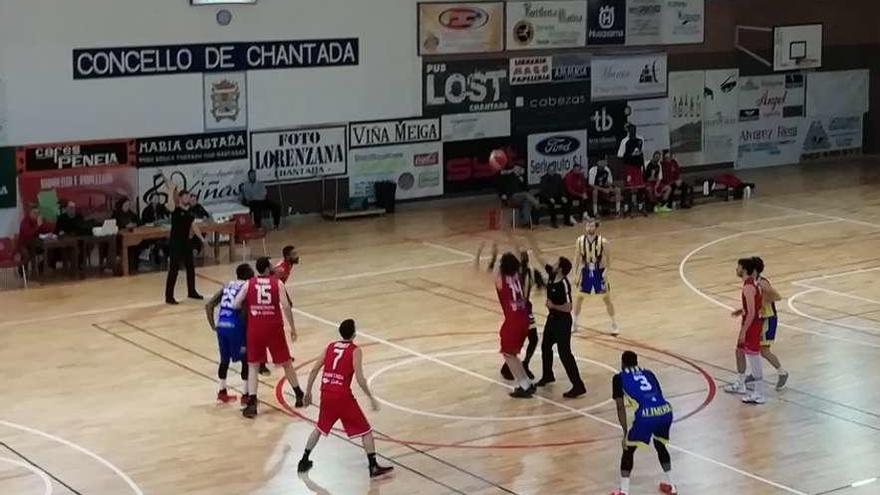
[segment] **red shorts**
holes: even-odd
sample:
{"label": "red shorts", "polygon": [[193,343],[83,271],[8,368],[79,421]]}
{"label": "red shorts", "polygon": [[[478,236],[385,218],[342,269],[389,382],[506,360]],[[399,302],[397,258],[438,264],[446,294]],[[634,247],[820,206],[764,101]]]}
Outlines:
{"label": "red shorts", "polygon": [[509,318],[504,321],[500,330],[500,352],[506,354],[517,355],[521,350],[528,336],[530,323],[527,317],[523,318]]}
{"label": "red shorts", "polygon": [[248,363],[263,363],[267,362],[267,348],[271,355],[273,364],[282,364],[286,362],[291,361],[291,357],[284,331],[283,325],[272,328],[263,326],[256,327],[249,326],[247,332],[246,350]]}
{"label": "red shorts", "polygon": [[324,436],[328,435],[337,421],[341,421],[344,429],[349,438],[355,438],[363,436],[372,431],[371,427],[355,398],[351,396],[332,396],[322,395],[319,416],[317,424],[317,428]]}
{"label": "red shorts", "polygon": [[753,324],[746,330],[745,340],[737,345],[737,349],[741,350],[746,354],[759,354],[761,350],[762,326],[762,321],[758,320],[757,324]]}

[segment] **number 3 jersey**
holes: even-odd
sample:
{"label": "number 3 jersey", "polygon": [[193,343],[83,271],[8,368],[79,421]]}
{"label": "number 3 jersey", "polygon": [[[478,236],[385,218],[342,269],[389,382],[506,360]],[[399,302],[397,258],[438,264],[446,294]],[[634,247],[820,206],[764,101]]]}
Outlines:
{"label": "number 3 jersey", "polygon": [[628,415],[633,416],[635,420],[642,418],[649,418],[661,416],[672,413],[672,407],[664,398],[659,382],[652,371],[638,367],[626,368],[612,378],[612,397],[616,399],[620,398],[624,400]]}
{"label": "number 3 jersey", "polygon": [[324,357],[321,390],[323,396],[339,397],[344,396],[352,396],[351,383],[355,372],[354,359],[354,353],[357,347],[352,341],[336,341],[327,346]]}

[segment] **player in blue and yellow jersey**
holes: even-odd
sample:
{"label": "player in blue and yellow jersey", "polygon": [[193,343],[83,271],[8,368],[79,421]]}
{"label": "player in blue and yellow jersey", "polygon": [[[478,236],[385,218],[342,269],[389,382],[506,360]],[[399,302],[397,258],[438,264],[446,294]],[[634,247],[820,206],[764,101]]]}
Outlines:
{"label": "player in blue and yellow jersey", "polygon": [[[754,257],[757,272],[756,279],[761,292],[763,305],[759,313],[763,325],[761,337],[761,356],[769,362],[777,371],[777,378],[776,391],[782,390],[785,386],[790,374],[783,368],[779,359],[771,349],[772,345],[775,341],[778,323],[778,314],[774,303],[781,300],[781,296],[763,275],[765,266],[763,260],[759,257]],[[748,376],[745,382],[748,387],[754,380],[752,376]]]}
{"label": "player in blue and yellow jersey", "polygon": [[669,495],[677,494],[671,471],[671,458],[666,446],[669,439],[673,416],[672,406],[664,398],[660,384],[653,372],[647,369],[639,367],[637,355],[631,351],[626,351],[622,354],[621,371],[612,378],[612,396],[616,403],[619,422],[624,432],[621,465],[621,480],[619,489],[610,495],[629,495],[629,482],[634,463],[634,453],[639,446],[647,446],[653,441],[662,468],[667,479],[659,484],[659,488],[662,493]]}
{"label": "player in blue and yellow jersey", "polygon": [[589,294],[601,295],[611,322],[611,335],[619,335],[619,327],[616,320],[614,307],[610,294],[610,286],[607,273],[610,263],[610,257],[607,240],[599,234],[599,220],[585,216],[585,234],[579,237],[576,242],[575,262],[574,271],[577,277],[576,284],[580,292],[577,298],[573,314],[573,331],[576,331],[584,297]]}
{"label": "player in blue and yellow jersey", "polygon": [[[254,277],[254,272],[250,264],[240,264],[236,270],[236,280],[230,281],[210,299],[206,305],[206,315],[210,326],[217,334],[220,357],[220,363],[218,371],[220,386],[217,396],[218,401],[225,403],[235,400],[235,396],[229,395],[227,391],[226,380],[230,362],[242,362],[245,354],[245,319],[242,311],[234,308],[233,303],[246,281]],[[243,398],[248,396],[248,368],[247,364],[242,364],[241,377],[244,382]],[[215,322],[214,312],[218,305],[220,308]]]}

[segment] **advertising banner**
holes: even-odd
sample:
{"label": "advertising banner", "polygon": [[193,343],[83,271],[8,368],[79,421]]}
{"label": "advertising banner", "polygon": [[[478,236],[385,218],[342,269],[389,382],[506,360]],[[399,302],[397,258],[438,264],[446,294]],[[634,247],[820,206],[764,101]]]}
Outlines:
{"label": "advertising banner", "polygon": [[107,218],[111,216],[116,203],[120,198],[136,199],[138,194],[137,185],[138,181],[136,168],[128,166],[107,166],[90,168],[68,168],[19,173],[19,193],[23,205],[36,204],[38,195],[41,191],[55,190],[59,201],[74,201],[85,217]]}
{"label": "advertising banner", "polygon": [[203,74],[204,130],[207,132],[216,131],[246,129],[248,125],[247,96],[247,75],[244,71],[235,73]]}
{"label": "advertising banner", "polygon": [[455,194],[459,193],[486,190],[495,190],[497,181],[497,171],[488,164],[489,156],[492,151],[500,148],[506,151],[510,160],[513,165],[525,167],[527,158],[524,141],[506,137],[444,143],[443,148],[444,176],[444,194]]}
{"label": "advertising banner", "polygon": [[538,84],[525,86],[518,86],[514,88],[514,105],[512,117],[514,133],[519,135],[532,134],[577,128],[585,128],[589,119],[589,108],[590,103],[588,82],[567,82],[561,83]]}
{"label": "advertising banner", "polygon": [[17,235],[19,231],[20,221],[20,211],[16,208],[0,208],[0,237],[11,238]]}
{"label": "advertising banner", "polygon": [[587,167],[587,131],[583,129],[550,133],[530,135],[528,139],[528,163],[527,167],[528,181],[530,185],[538,185],[542,176],[549,171],[563,176],[575,166],[581,166],[585,171]]}
{"label": "advertising banner", "polygon": [[[671,150],[677,154],[698,153],[702,152],[703,140],[702,134],[703,124],[703,102],[705,86],[705,71],[687,71],[685,72],[670,72],[669,77],[670,133],[670,142]],[[693,161],[683,157],[684,162]]]}
{"label": "advertising banner", "polygon": [[243,159],[248,159],[248,147],[246,130],[221,133],[197,134],[143,138],[136,140],[137,154],[137,163],[139,167],[150,166],[182,165],[186,164]]}
{"label": "advertising banner", "polygon": [[415,118],[381,121],[359,122],[349,124],[349,149],[357,148],[439,141],[441,137],[440,132],[440,123],[438,119],[426,119]]}
{"label": "advertising banner", "polygon": [[628,0],[626,10],[626,44],[631,46],[638,45],[659,45],[664,44],[663,38],[664,30],[664,18],[663,11],[667,0]]}
{"label": "advertising banner", "polygon": [[626,122],[637,126],[637,135],[643,138],[644,142],[643,148],[646,154],[651,154],[656,151],[662,151],[670,148],[670,130],[669,123],[670,107],[668,98],[660,98],[656,99],[628,101],[629,115]]}
{"label": "advertising banner", "polygon": [[436,3],[418,3],[418,36],[419,42],[418,51],[419,55],[456,54],[469,53],[501,52],[504,48],[504,2]]}
{"label": "advertising banner", "polygon": [[861,114],[852,116],[830,117],[812,116],[805,119],[805,126],[807,130],[804,138],[802,154],[810,156],[820,156],[830,152],[859,149],[863,144],[863,119]]}
{"label": "advertising banner", "polygon": [[752,122],[764,119],[799,117],[804,115],[805,98],[804,79],[802,74],[774,75],[741,78],[739,89],[739,122]]}
{"label": "advertising banner", "polygon": [[866,68],[862,70],[817,72],[809,73],[807,77],[806,102],[806,115],[839,115],[860,116],[869,110],[869,72]]}
{"label": "advertising banner", "polygon": [[792,118],[774,117],[754,121],[740,122],[740,127],[738,149],[738,158],[735,164],[737,168],[750,168],[790,164],[798,162],[801,155],[804,129],[804,118]]}
{"label": "advertising banner", "polygon": [[662,44],[683,44],[700,43],[704,42],[705,18],[705,0],[664,0],[663,11],[663,22]]}
{"label": "advertising banner", "polygon": [[347,129],[344,125],[330,127],[299,128],[276,131],[260,131],[251,133],[251,155],[250,168],[256,171],[258,180],[265,182],[296,182],[335,176],[344,176],[347,172],[347,146],[346,141]]}
{"label": "advertising banner", "polygon": [[394,181],[397,185],[396,197],[401,200],[443,195],[442,160],[443,145],[440,141],[411,144],[352,149],[349,153],[349,195],[375,198],[374,184],[379,181]]}
{"label": "advertising banner", "polygon": [[552,56],[552,81],[557,82],[589,81],[591,77],[591,55],[588,53],[568,53]]}
{"label": "advertising banner", "polygon": [[124,165],[134,165],[136,161],[135,143],[131,140],[114,140],[110,141],[95,141],[76,143],[67,143],[28,145],[17,149],[17,166],[20,171],[39,171]]}
{"label": "advertising banner", "polygon": [[588,12],[587,45],[624,45],[626,36],[626,0],[588,0]]}
{"label": "advertising banner", "polygon": [[546,49],[580,47],[586,46],[587,18],[587,0],[552,0],[550,1],[510,1],[506,3],[507,8],[506,15],[507,50]]}
{"label": "advertising banner", "polygon": [[484,138],[510,136],[511,132],[511,118],[510,111],[506,111],[480,113],[445,115],[441,117],[442,127],[442,140],[446,142],[482,139]]}
{"label": "advertising banner", "polygon": [[16,178],[17,174],[16,170],[15,149],[11,147],[0,148],[0,209],[17,207],[17,182]]}
{"label": "advertising banner", "polygon": [[428,117],[449,114],[505,110],[509,108],[510,92],[510,81],[508,75],[509,63],[507,59],[492,59],[488,60],[467,60],[432,63],[425,63],[423,73],[423,114]]}
{"label": "advertising banner", "polygon": [[733,162],[737,159],[738,129],[738,89],[739,73],[738,69],[722,69],[705,71],[704,105],[703,110],[703,154],[701,162],[705,164],[713,164]]}
{"label": "advertising banner", "polygon": [[510,59],[510,84],[515,86],[517,85],[532,84],[549,82],[553,80],[552,57],[548,56],[536,56],[534,57],[514,57]]}
{"label": "advertising banner", "polygon": [[6,87],[4,79],[0,78],[0,146],[7,144],[7,137],[8,133],[7,128],[7,116],[6,93]]}
{"label": "advertising banner", "polygon": [[160,203],[166,203],[168,199],[165,190],[165,183],[162,174],[180,188],[185,189],[195,196],[198,202],[204,205],[213,203],[234,202],[239,202],[241,186],[247,178],[247,173],[250,167],[247,159],[206,163],[199,163],[175,166],[151,167],[138,168],[138,192],[141,210],[145,207],[151,195],[158,194],[160,198]]}
{"label": "advertising banner", "polygon": [[331,39],[240,42],[196,44],[73,49],[73,79],[95,79],[212,72],[239,72],[251,70],[304,68],[359,65],[359,40],[355,38]]}
{"label": "advertising banner", "polygon": [[626,134],[627,113],[628,103],[622,99],[617,101],[609,101],[593,102],[590,107],[588,134],[588,149],[591,156],[603,157],[607,155],[616,156],[620,141]]}
{"label": "advertising banner", "polygon": [[665,53],[606,56],[593,56],[591,88],[592,100],[643,97],[665,96],[667,91],[667,57]]}

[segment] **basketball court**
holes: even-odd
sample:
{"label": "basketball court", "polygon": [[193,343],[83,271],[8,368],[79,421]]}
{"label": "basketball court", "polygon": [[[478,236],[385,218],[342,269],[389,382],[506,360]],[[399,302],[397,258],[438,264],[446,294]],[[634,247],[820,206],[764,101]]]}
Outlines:
{"label": "basketball court", "polygon": [[[872,371],[880,354],[880,221],[880,195],[874,161],[854,163],[759,171],[750,175],[762,193],[751,200],[714,203],[651,218],[608,221],[601,228],[612,243],[614,296],[623,333],[618,339],[607,335],[608,321],[600,301],[587,301],[573,345],[589,393],[576,401],[561,399],[567,387],[557,359],[557,381],[529,401],[508,399],[509,386],[498,374],[499,306],[490,279],[473,271],[472,255],[480,242],[505,237],[484,227],[489,198],[409,205],[392,217],[350,222],[302,221],[270,236],[272,254],[291,241],[303,257],[291,283],[300,340],[293,346],[301,381],[344,317],[357,319],[367,374],[383,410],[367,413],[376,431],[380,456],[397,468],[391,478],[370,483],[361,447],[337,433],[322,442],[312,456],[316,464],[308,477],[296,474],[296,462],[318,413],[315,406],[296,411],[280,369],[261,379],[259,417],[253,421],[243,419],[236,406],[215,405],[216,342],[201,305],[189,302],[173,308],[162,304],[163,273],[2,292],[5,320],[0,325],[0,359],[6,399],[0,419],[0,493],[28,495],[107,494],[503,494],[608,493],[617,483],[621,440],[609,386],[623,350],[633,349],[658,376],[676,411],[671,450],[680,493],[744,494],[873,494],[880,489],[871,479],[880,475],[880,380]],[[771,392],[766,405],[750,408],[720,389],[734,377],[732,349],[737,325],[728,312],[740,302],[734,260],[744,255],[762,255],[769,277],[787,300],[779,304],[781,327],[775,349],[792,376],[786,391]],[[556,230],[543,227],[532,233],[548,255],[570,255],[581,226]],[[654,493],[661,472],[652,449],[637,453],[632,493]],[[198,270],[200,291],[208,296],[233,275],[231,265],[210,265]],[[543,323],[542,294],[533,295],[539,323]]]}

